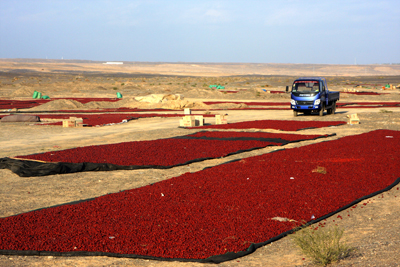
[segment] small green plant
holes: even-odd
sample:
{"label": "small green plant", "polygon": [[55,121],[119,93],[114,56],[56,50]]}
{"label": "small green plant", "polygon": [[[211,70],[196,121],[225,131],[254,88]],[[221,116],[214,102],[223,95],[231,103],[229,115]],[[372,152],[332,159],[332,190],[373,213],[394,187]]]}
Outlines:
{"label": "small green plant", "polygon": [[117,87],[113,87],[113,90],[118,90],[118,88]]}
{"label": "small green plant", "polygon": [[257,92],[256,95],[256,97],[260,97],[261,96],[260,92]]}
{"label": "small green plant", "polygon": [[334,227],[306,227],[302,229],[299,227],[292,236],[294,243],[300,248],[302,252],[313,260],[317,265],[325,266],[331,263],[347,257],[353,249],[349,246],[341,242],[340,241],[343,236],[344,230],[340,229],[340,228],[336,226]]}
{"label": "small green plant", "polygon": [[381,108],[380,113],[393,113],[393,111],[385,110],[386,109],[382,109]]}
{"label": "small green plant", "polygon": [[126,83],[121,83],[121,86],[124,86],[125,84]]}

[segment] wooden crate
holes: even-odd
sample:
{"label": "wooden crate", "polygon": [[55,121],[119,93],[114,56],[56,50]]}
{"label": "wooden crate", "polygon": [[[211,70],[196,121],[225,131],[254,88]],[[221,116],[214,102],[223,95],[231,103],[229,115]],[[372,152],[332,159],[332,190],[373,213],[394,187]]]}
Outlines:
{"label": "wooden crate", "polygon": [[198,115],[200,116],[194,116],[195,120],[195,126],[203,126],[204,124],[204,119],[202,115]]}
{"label": "wooden crate", "polygon": [[216,124],[227,124],[227,119],[228,115],[226,114],[224,115],[217,115],[215,116],[216,122]]}
{"label": "wooden crate", "polygon": [[75,120],[63,120],[63,127],[76,127],[76,123]]}
{"label": "wooden crate", "polygon": [[180,121],[180,127],[191,127],[195,126],[195,120],[194,116],[187,116],[183,117]]}
{"label": "wooden crate", "polygon": [[348,119],[348,124],[359,124],[360,122],[360,121],[357,114],[350,114],[352,115],[347,115]]}

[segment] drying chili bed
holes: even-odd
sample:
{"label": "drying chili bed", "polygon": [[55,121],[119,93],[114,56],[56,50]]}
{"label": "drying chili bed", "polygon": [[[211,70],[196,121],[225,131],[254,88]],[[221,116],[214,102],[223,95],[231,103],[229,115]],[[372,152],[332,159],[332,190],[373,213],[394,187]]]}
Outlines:
{"label": "drying chili bed", "polygon": [[337,107],[340,108],[374,108],[393,107],[400,107],[400,102],[349,102],[345,103],[337,103]]}
{"label": "drying chili bed", "polygon": [[363,95],[380,95],[387,94],[389,93],[385,93],[369,92],[342,92],[340,93],[348,94]]}
{"label": "drying chili bed", "polygon": [[74,100],[79,102],[83,104],[94,101],[100,101],[115,102],[121,100],[117,98],[53,98],[51,99],[40,99],[24,100],[2,99],[0,99],[0,110],[3,109],[14,109],[12,108],[22,109],[35,107],[45,103],[47,103],[53,100],[59,100],[63,99],[70,100]]}
{"label": "drying chili bed", "polygon": [[206,102],[202,102],[207,105],[220,104],[227,104],[225,103],[234,104],[245,104],[249,106],[290,106],[290,102],[246,102],[240,101],[242,102],[228,101],[204,101]]}
{"label": "drying chili bed", "polygon": [[[248,109],[255,110],[289,110],[290,102],[241,102],[219,101],[209,101],[204,103],[208,105],[217,104],[245,104],[249,107],[244,108],[234,109],[229,110],[244,110]],[[400,102],[343,102],[337,103],[337,108],[372,108],[393,107],[400,107]],[[271,108],[271,106],[289,106],[286,108],[281,108],[277,107]]]}
{"label": "drying chili bed", "polygon": [[[249,254],[256,249],[289,233],[294,226],[293,222],[316,222],[398,184],[400,172],[400,131],[379,130],[368,133],[253,157],[186,174],[150,185],[83,201],[38,210],[0,219],[0,253],[8,255],[107,256],[206,262],[221,262]],[[320,151],[330,151],[322,156]]]}
{"label": "drying chili bed", "polygon": [[[198,129],[273,129],[285,131],[295,131],[313,128],[319,128],[333,126],[337,126],[342,125],[347,123],[343,121],[300,121],[278,120],[257,120],[255,121],[250,121],[234,123],[223,124],[217,125],[208,125],[197,127],[194,128]],[[189,129],[193,129],[194,127],[189,127]]]}
{"label": "drying chili bed", "polygon": [[0,110],[5,109],[13,109],[30,108],[38,106],[44,103],[46,103],[50,101],[51,100],[44,100],[40,99],[32,100],[20,100],[4,99],[0,99]]}
{"label": "drying chili bed", "polygon": [[261,133],[201,132],[192,135],[148,141],[138,141],[113,144],[81,147],[70,149],[23,156],[18,156],[14,159],[4,158],[0,160],[0,168],[7,168],[21,176],[39,176],[86,171],[102,171],[124,169],[142,169],[153,168],[164,169],[209,159],[223,157],[234,154],[270,146],[281,146],[293,142],[327,137],[332,135],[306,135]]}
{"label": "drying chili bed", "polygon": [[119,98],[77,98],[69,97],[71,98],[65,97],[67,98],[51,98],[51,100],[61,100],[63,99],[68,100],[72,100],[77,101],[83,104],[84,104],[95,101],[98,102],[104,102],[102,101],[109,102],[116,102],[122,100],[122,97],[121,99]]}

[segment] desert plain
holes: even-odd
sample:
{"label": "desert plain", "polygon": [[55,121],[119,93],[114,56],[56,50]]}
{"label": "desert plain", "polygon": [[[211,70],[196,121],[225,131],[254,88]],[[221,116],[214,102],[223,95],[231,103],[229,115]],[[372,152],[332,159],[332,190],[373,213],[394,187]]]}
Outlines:
{"label": "desert plain", "polygon": [[[116,102],[91,102],[86,105],[80,105],[73,101],[50,102],[31,109],[1,110],[1,115],[7,114],[47,112],[64,109],[85,109],[129,107],[166,109],[162,113],[183,114],[183,108],[201,109],[204,114],[228,114],[228,123],[257,120],[346,121],[347,115],[357,113],[361,124],[346,124],[341,126],[302,130],[300,134],[337,134],[328,140],[364,133],[378,129],[400,130],[400,107],[351,108],[347,107],[338,108],[335,114],[322,116],[314,115],[293,117],[292,110],[258,110],[244,109],[247,102],[287,102],[289,107],[290,95],[284,91],[296,78],[304,76],[321,76],[327,79],[330,90],[342,92],[339,103],[354,102],[400,102],[400,89],[383,90],[382,86],[389,84],[400,87],[400,65],[323,65],[287,64],[162,63],[126,62],[117,65],[90,61],[52,60],[0,59],[0,99],[30,100],[34,91],[56,98],[83,98],[87,97],[114,98],[119,91],[123,96],[123,100]],[[0,217],[6,217],[38,209],[139,187],[181,175],[187,172],[195,172],[230,161],[272,152],[274,147],[260,149],[165,170],[143,170],[96,172],[86,172],[38,177],[21,177],[6,169],[0,169]],[[98,127],[81,127],[71,128],[22,122],[0,123],[0,157],[11,157],[84,146],[166,138],[194,133],[199,130],[179,128],[179,117],[168,118],[154,117],[134,120],[127,123]],[[396,186],[390,190],[363,201],[369,205],[349,211],[345,210],[326,220],[328,225],[337,225],[345,230],[344,238],[346,242],[355,249],[350,256],[330,266],[399,266],[400,258],[400,192]],[[205,266],[201,263],[161,261],[125,258],[95,257],[16,256],[0,255],[0,266]],[[263,247],[247,256],[218,264],[222,266],[314,266],[310,259],[304,256],[288,236]],[[134,98],[152,95],[181,95],[183,99],[154,103],[137,102]],[[283,148],[288,149],[325,141],[325,139],[288,144]],[[349,94],[349,90],[381,93],[376,95],[365,95]],[[223,104],[205,105],[209,101],[240,102],[245,104]],[[209,85],[224,85],[224,90],[211,89]],[[215,124],[214,117],[205,117],[205,123]],[[274,132],[286,132],[269,129],[263,129],[257,131]],[[341,220],[337,220],[337,215],[343,215]]]}

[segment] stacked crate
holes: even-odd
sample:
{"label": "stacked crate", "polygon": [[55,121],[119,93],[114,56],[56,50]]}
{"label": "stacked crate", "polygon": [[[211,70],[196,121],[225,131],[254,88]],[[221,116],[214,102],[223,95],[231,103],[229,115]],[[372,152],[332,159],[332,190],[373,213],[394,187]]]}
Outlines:
{"label": "stacked crate", "polygon": [[180,127],[191,127],[195,126],[195,117],[193,116],[184,116],[180,121]]}

